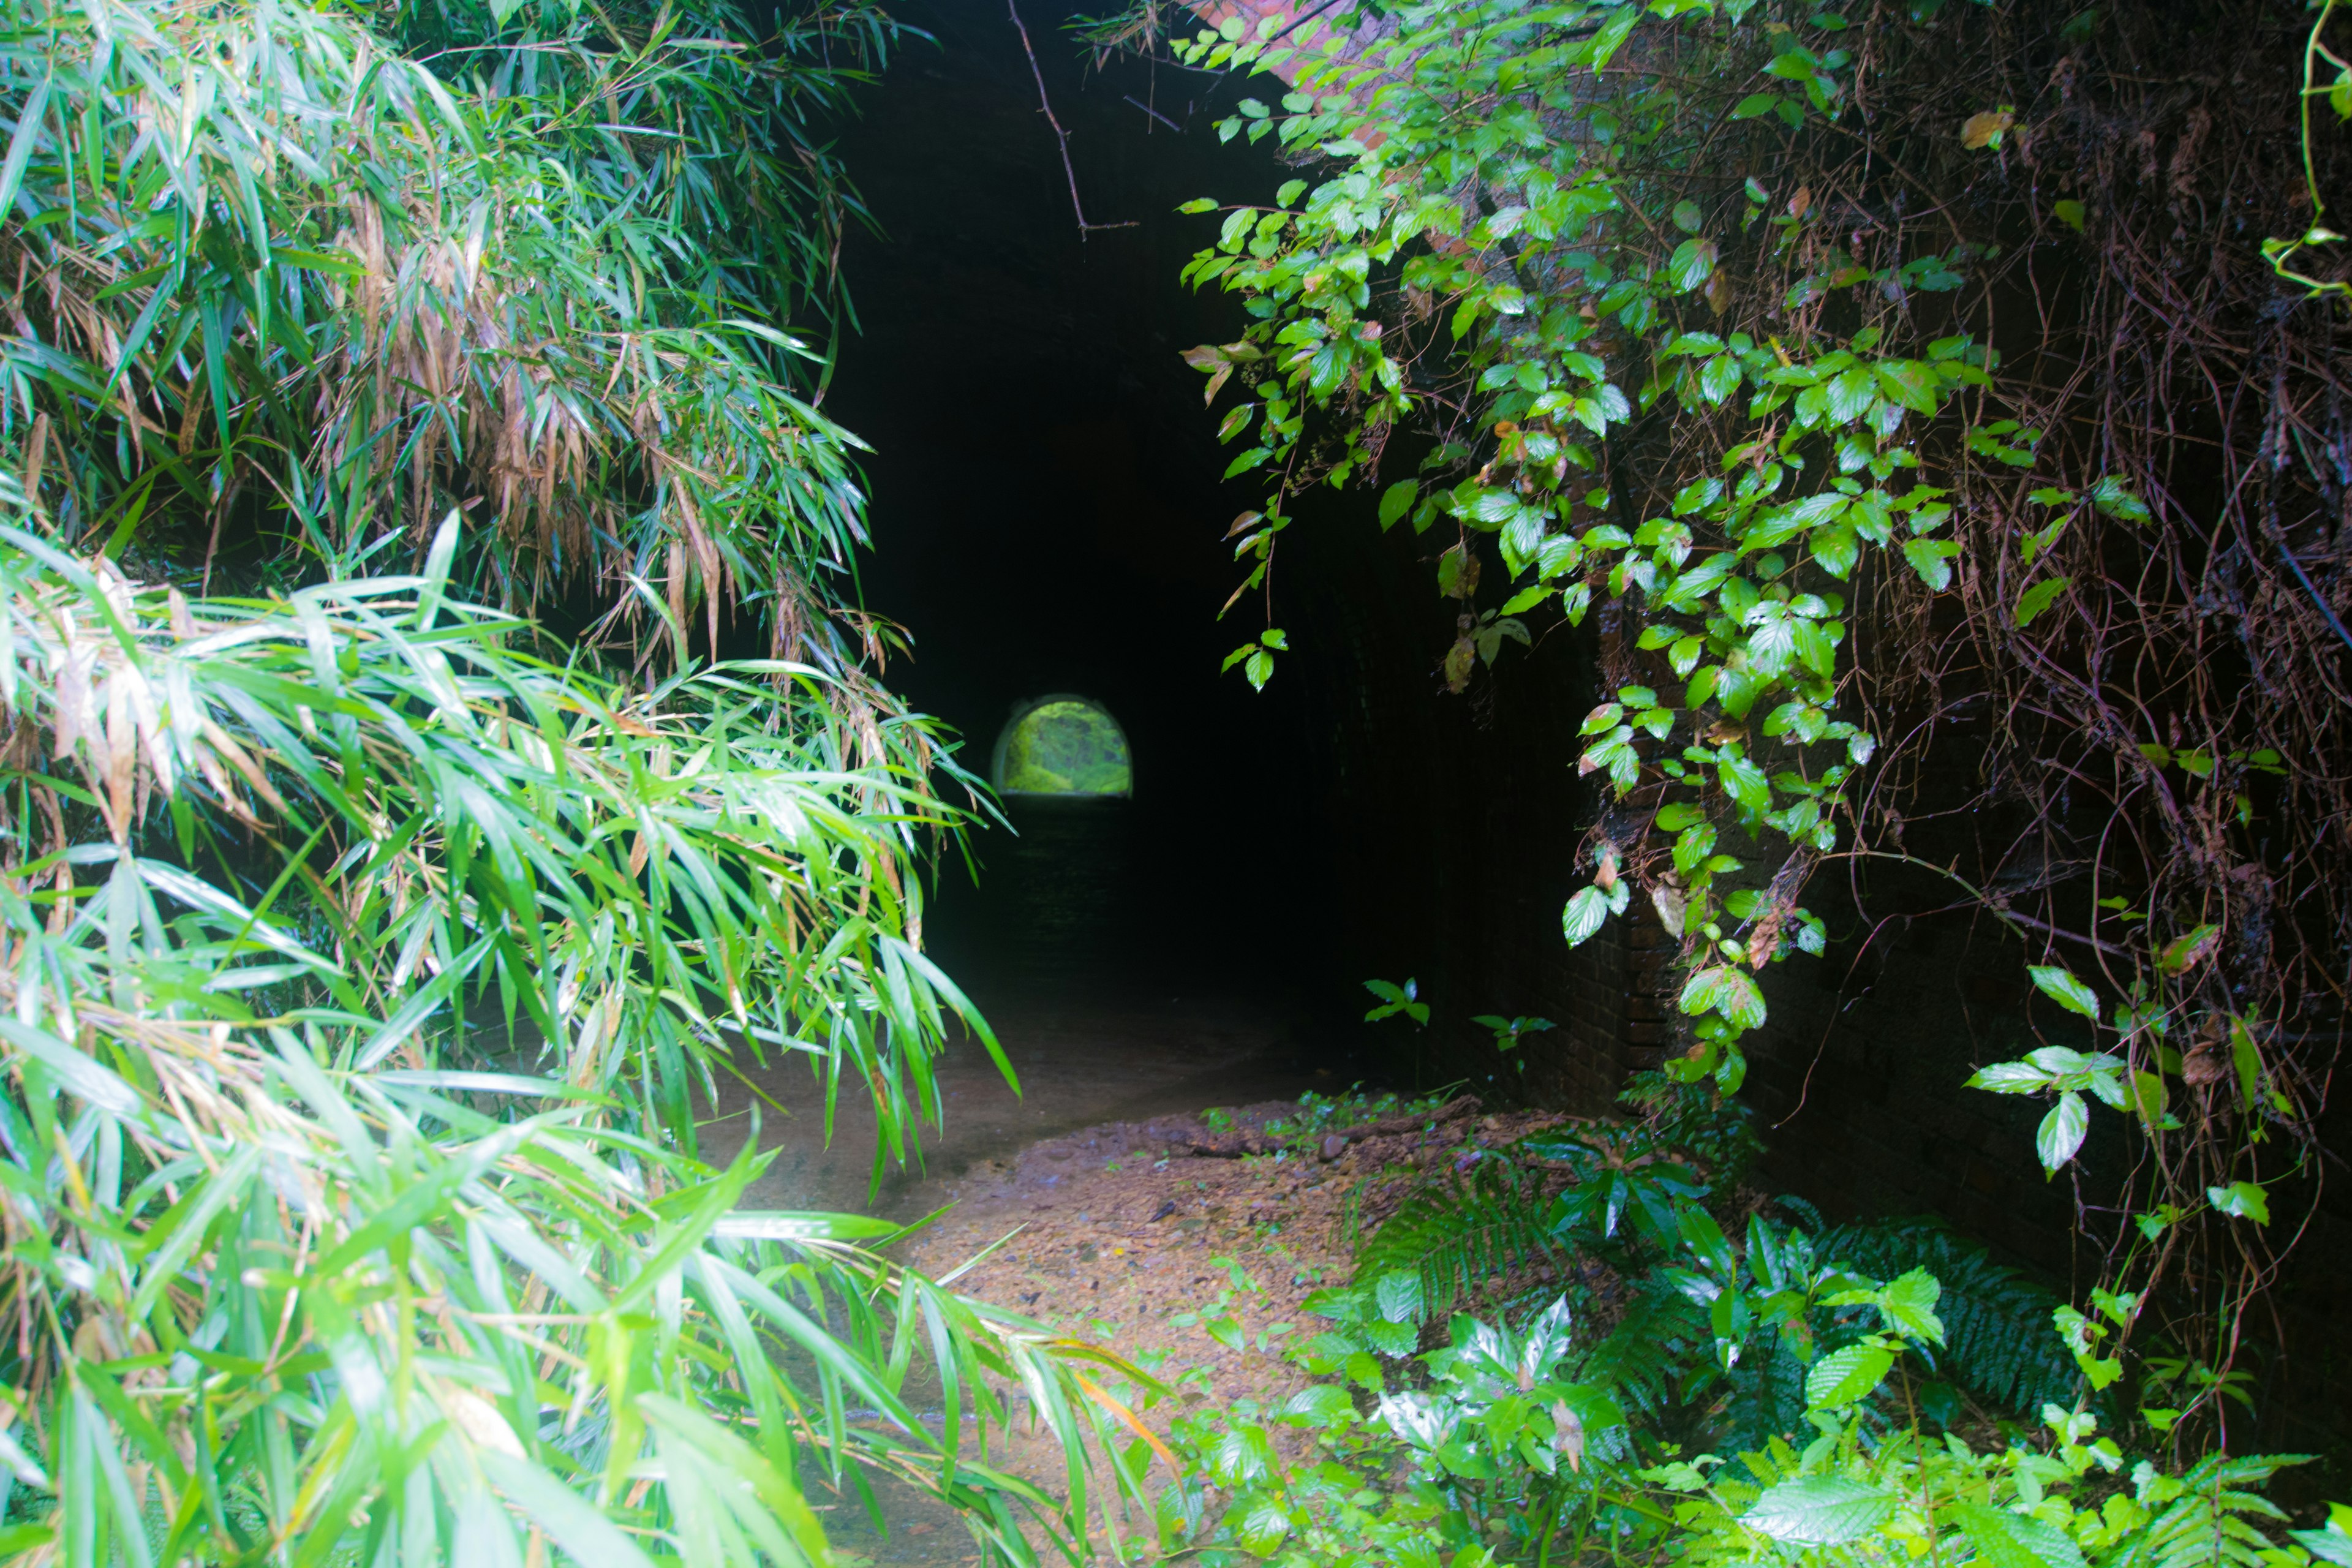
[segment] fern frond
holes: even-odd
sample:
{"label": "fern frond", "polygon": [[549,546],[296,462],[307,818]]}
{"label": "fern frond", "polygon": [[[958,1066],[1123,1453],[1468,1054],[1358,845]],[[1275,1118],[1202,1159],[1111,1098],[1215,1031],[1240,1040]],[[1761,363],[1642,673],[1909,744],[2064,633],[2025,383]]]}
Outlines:
{"label": "fern frond", "polygon": [[1700,1310],[1680,1294],[1670,1289],[1650,1289],[1636,1297],[1623,1319],[1581,1357],[1575,1373],[1577,1381],[1606,1386],[1631,1421],[1655,1419],[1678,1402],[1682,1384],[1696,1359],[1707,1352],[1712,1341]]}
{"label": "fern frond", "polygon": [[2214,1456],[2205,1456],[2179,1479],[2185,1491],[2168,1505],[2110,1562],[2111,1568],[2206,1568],[2207,1564],[2233,1563],[2251,1568],[2265,1561],[2274,1543],[2250,1519],[2283,1523],[2288,1516],[2268,1499],[2242,1488],[2264,1483],[2278,1468],[2309,1460],[2305,1455]]}
{"label": "fern frond", "polygon": [[2080,1373],[2052,1327],[2052,1313],[2063,1303],[2058,1295],[1992,1258],[1983,1247],[1967,1241],[1936,1219],[1916,1218],[1841,1226],[1823,1234],[1815,1245],[1816,1256],[1840,1260],[1864,1273],[1885,1280],[1924,1267],[1943,1288],[1936,1310],[1944,1325],[1947,1343],[1939,1359],[1942,1374],[1982,1404],[2032,1417],[2046,1402],[2072,1406],[2080,1391]]}
{"label": "fern frond", "polygon": [[1421,1278],[1425,1314],[1440,1317],[1483,1282],[1540,1261],[1557,1267],[1561,1259],[1551,1239],[1547,1201],[1534,1175],[1495,1163],[1483,1167],[1473,1179],[1433,1185],[1413,1194],[1357,1249],[1355,1279],[1366,1282],[1395,1271],[1411,1271]]}
{"label": "fern frond", "polygon": [[1713,1416],[1710,1442],[1732,1453],[1760,1449],[1776,1437],[1784,1438],[1804,1428],[1808,1363],[1777,1329],[1750,1336],[1741,1357],[1724,1378],[1728,1393]]}

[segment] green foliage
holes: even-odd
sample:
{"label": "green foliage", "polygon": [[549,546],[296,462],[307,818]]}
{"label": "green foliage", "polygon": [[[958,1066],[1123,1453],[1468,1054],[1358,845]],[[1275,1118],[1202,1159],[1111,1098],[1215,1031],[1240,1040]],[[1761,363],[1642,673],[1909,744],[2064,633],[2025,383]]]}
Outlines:
{"label": "green foliage", "polygon": [[1358,1279],[1377,1279],[1396,1272],[1414,1279],[1433,1317],[1442,1315],[1484,1283],[1539,1263],[1559,1263],[1550,1203],[1538,1190],[1532,1173],[1501,1159],[1479,1163],[1467,1179],[1457,1178],[1417,1191],[1356,1248],[1355,1266]]}
{"label": "green foliage", "polygon": [[[2039,1428],[1982,1450],[1951,1435],[1929,1436],[1913,1415],[1906,1359],[1937,1342],[1942,1301],[1936,1280],[1918,1271],[1883,1285],[1845,1279],[1832,1303],[1870,1315],[1843,1346],[1819,1353],[1795,1381],[1790,1418],[1728,1458],[1665,1439],[1659,1424],[1674,1378],[1654,1347],[1675,1342],[1672,1307],[1631,1316],[1598,1340],[1566,1298],[1530,1312],[1516,1325],[1454,1317],[1439,1348],[1419,1354],[1425,1305],[1405,1274],[1309,1300],[1332,1326],[1288,1352],[1304,1370],[1345,1383],[1314,1383],[1275,1409],[1206,1406],[1170,1423],[1180,1475],[1159,1500],[1160,1546],[1224,1568],[1252,1561],[1295,1568],[1664,1561],[1693,1564],[1863,1565],[1929,1560],[2054,1568],[2123,1568],[2218,1563],[2286,1568],[2338,1558],[2340,1531],[2281,1532],[2285,1518],[2259,1488],[2296,1456],[2207,1457],[2179,1474],[2127,1455],[2086,1415],[2045,1405]],[[1685,1309],[1685,1338],[1706,1338]]]}
{"label": "green foliage", "polygon": [[[1812,1370],[1865,1336],[1868,1308],[1908,1336],[1926,1418],[1950,1425],[1968,1401],[2019,1417],[2077,1402],[2083,1376],[2052,1325],[2063,1302],[1932,1220],[1898,1220],[1823,1227],[1808,1205],[1784,1199],[1811,1231],[1751,1215],[1738,1245],[1719,1227],[1742,1173],[1760,1150],[1745,1109],[1692,1086],[1647,1074],[1625,1096],[1652,1113],[1643,1122],[1573,1127],[1533,1135],[1480,1163],[1466,1179],[1453,1174],[1416,1191],[1356,1250],[1357,1286],[1400,1324],[1439,1321],[1483,1283],[1518,1272],[1526,1281],[1504,1311],[1562,1289],[1585,1300],[1577,1265],[1586,1256],[1607,1260],[1627,1282],[1622,1320],[1591,1352],[1623,1406],[1719,1450],[1746,1451],[1801,1425]],[[1546,1176],[1569,1178],[1558,1196],[1546,1196]],[[1868,1280],[1895,1280],[1887,1294],[1871,1295]]]}
{"label": "green foliage", "polygon": [[1418,1118],[1436,1112],[1447,1100],[1446,1091],[1417,1096],[1389,1090],[1377,1094],[1367,1093],[1360,1084],[1339,1095],[1326,1095],[1309,1090],[1299,1098],[1295,1110],[1264,1124],[1263,1134],[1286,1145],[1302,1150],[1317,1145],[1330,1132],[1397,1118]]}
{"label": "green foliage", "polygon": [[1924,1268],[1938,1281],[1942,1290],[1937,1310],[1944,1327],[1944,1342],[1935,1368],[1940,1377],[1988,1407],[2021,1414],[2039,1411],[2044,1405],[2072,1405],[2081,1386],[2077,1369],[2048,1326],[2063,1300],[2055,1293],[1994,1260],[1987,1250],[1964,1239],[1938,1220],[1906,1219],[1834,1226],[1822,1233],[1815,1247],[1866,1274],[1885,1279]]}
{"label": "green foliage", "polygon": [[[2329,537],[2337,479],[2309,465],[2288,512],[2242,515],[2234,527],[2269,540],[2297,633],[2232,610],[2246,663],[2223,675],[2199,637],[2211,611],[2145,585],[2200,581],[2218,533],[2165,500],[2178,483],[2148,391],[2079,345],[2162,341],[2171,321],[2134,302],[2161,290],[2148,260],[2179,223],[2111,179],[2028,197],[2011,176],[2034,148],[2089,148],[2149,112],[2146,47],[2199,48],[2158,20],[2124,35],[2113,6],[2057,13],[1923,4],[1848,14],[1805,5],[1408,0],[1342,11],[1325,26],[1230,18],[1175,46],[1185,65],[1251,74],[1252,97],[1218,131],[1275,147],[1298,172],[1268,203],[1188,205],[1218,219],[1182,276],[1242,303],[1238,335],[1189,353],[1239,450],[1227,473],[1260,475],[1269,492],[1249,521],[1245,590],[1265,584],[1300,492],[1364,485],[1368,523],[1431,533],[1436,589],[1460,606],[1444,674],[1461,691],[1514,620],[1581,622],[1604,599],[1613,630],[1578,767],[1613,795],[1561,918],[1572,945],[1643,900],[1681,949],[1677,1005],[1692,1049],[1669,1053],[1668,1074],[1737,1093],[1773,964],[1827,941],[1801,890],[1826,859],[1884,861],[1937,876],[2035,947],[2038,1037],[1979,1075],[1979,1088],[2047,1097],[2034,1150],[2052,1176],[2081,1158],[2105,1103],[2151,1147],[2091,1227],[2105,1257],[2107,1348],[2081,1348],[2109,1382],[2142,1311],[2224,1364],[2246,1342],[2231,1326],[2299,1231],[2269,1222],[2279,1177],[2309,1171],[2334,1037],[2285,1021],[2330,1005],[2345,869],[2311,805],[2336,785],[2271,735],[2316,671],[2271,660],[2347,639],[2302,540]],[[2130,872],[2101,855],[2080,898],[2054,870],[2031,916],[2004,889],[1894,847],[1962,701],[2004,715],[1970,739],[2054,845],[2090,790],[2150,848]],[[2302,24],[2305,238],[2265,247],[2273,271],[2245,266],[2261,226],[2207,226],[2212,278],[2263,280],[2230,297],[2231,346],[2200,363],[2206,385],[2249,384],[2294,294],[2344,297],[2346,285],[2289,265],[2327,246],[2309,112],[2352,108],[2336,0],[2315,0]],[[2009,342],[2079,376],[2011,376],[1990,340],[2000,298],[2042,258],[2101,283]],[[2251,496],[2279,447],[2225,441],[2202,491]],[[2179,670],[2158,709],[2105,671]],[[2223,934],[2269,927],[2294,885],[2294,936],[2251,945]],[[1890,721],[1905,766],[1864,791]],[[2206,119],[2256,126],[2254,100],[2231,92]],[[2103,973],[2086,980],[2049,955],[2095,950]],[[2244,29],[2267,47],[2275,17],[2249,6]],[[2321,393],[2273,390],[2281,420]],[[2323,326],[2294,363],[2326,363]],[[1854,635],[1865,590],[1878,633]],[[2187,1408],[2210,1417],[2218,1381]]]}
{"label": "green foliage", "polygon": [[[0,773],[0,1190],[16,1331],[0,1352],[0,1552],[72,1564],[826,1563],[810,1488],[863,1500],[887,1477],[956,1508],[990,1561],[1024,1563],[1085,1538],[1090,1445],[1130,1492],[1140,1466],[1105,1435],[1127,1424],[1077,1365],[1114,1360],[944,1290],[879,1255],[892,1229],[855,1218],[737,1209],[766,1163],[755,1135],[723,1170],[697,1159],[694,1121],[727,1076],[797,1056],[827,1127],[843,1083],[877,1108],[877,1177],[941,1110],[932,1060],[951,1021],[988,1030],[919,948],[922,857],[964,820],[937,798],[948,742],[860,669],[882,635],[845,602],[863,508],[846,435],[814,411],[828,359],[795,334],[845,319],[831,257],[856,210],[818,125],[893,36],[866,8],[788,8],[764,35],[730,6],[156,5],[20,3],[0,44],[0,232],[14,260],[14,329],[0,351],[0,697],[15,724]],[[1067,1499],[965,1458],[1007,1421],[1013,1387],[1071,1463]],[[726,665],[688,657],[695,620],[715,646],[722,605],[750,608],[776,657]],[[525,617],[540,606],[600,617],[559,642]]]}
{"label": "green foliage", "polygon": [[[638,693],[532,657],[528,626],[449,596],[450,522],[424,576],[324,583],[271,601],[194,601],[76,561],[34,532],[0,529],[0,695],[39,743],[11,754],[4,799],[15,860],[0,891],[6,949],[0,1177],[11,1227],[9,1287],[33,1331],[6,1352],[19,1548],[52,1540],[70,1562],[247,1562],[257,1540],[301,1540],[306,1556],[440,1563],[460,1551],[518,1554],[535,1531],[578,1562],[646,1562],[639,1539],[698,1563],[824,1561],[824,1542],[800,1489],[887,1473],[963,1508],[995,1556],[1019,1561],[1084,1518],[958,1451],[1007,1413],[991,1378],[1019,1381],[1076,1456],[1097,1408],[1055,1341],[896,1268],[864,1247],[891,1227],[834,1216],[737,1212],[764,1163],[754,1139],[725,1171],[695,1161],[687,1095],[741,1058],[793,1050],[873,1085],[888,1143],[906,1152],[938,1096],[927,1065],[950,1015],[985,1027],[909,941],[908,838],[941,816],[899,741],[869,753],[814,671],[722,666]],[[465,1026],[467,1007],[489,1002],[538,1024],[545,1062],[484,1059]],[[947,1389],[943,1431],[916,1419],[909,1379]]]}
{"label": "green foliage", "polygon": [[1010,794],[1125,795],[1132,789],[1131,763],[1127,739],[1108,713],[1081,701],[1060,700],[1039,704],[1022,717],[1005,740],[1000,775],[1001,787]]}
{"label": "green foliage", "polygon": [[835,233],[855,210],[808,120],[833,110],[890,32],[872,12],[799,16],[765,45],[731,5],[317,8],[258,0],[194,13],[136,0],[63,8],[20,0],[0,54],[0,111],[16,126],[4,180],[24,319],[1,358],[5,425],[36,500],[71,536],[224,563],[275,578],[383,570],[387,551],[422,551],[450,506],[473,510],[456,579],[510,605],[534,605],[583,572],[594,574],[619,628],[648,625],[681,656],[698,606],[714,640],[723,600],[761,605],[783,656],[826,646],[819,622],[863,530],[848,437],[793,388],[814,354],[787,325],[835,309]]}
{"label": "green foliage", "polygon": [[1425,1027],[1431,1016],[1428,1005],[1419,1000],[1417,982],[1410,977],[1401,984],[1376,979],[1363,982],[1366,990],[1374,995],[1377,1004],[1363,1016],[1366,1022],[1377,1022],[1401,1014]]}

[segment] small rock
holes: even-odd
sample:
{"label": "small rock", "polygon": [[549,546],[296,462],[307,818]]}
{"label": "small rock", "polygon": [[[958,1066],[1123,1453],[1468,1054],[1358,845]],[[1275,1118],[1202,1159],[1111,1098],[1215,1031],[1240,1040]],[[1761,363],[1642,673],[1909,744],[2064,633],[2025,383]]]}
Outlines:
{"label": "small rock", "polygon": [[1324,1140],[1320,1148],[1320,1158],[1327,1163],[1339,1159],[1348,1147],[1348,1140],[1334,1133]]}

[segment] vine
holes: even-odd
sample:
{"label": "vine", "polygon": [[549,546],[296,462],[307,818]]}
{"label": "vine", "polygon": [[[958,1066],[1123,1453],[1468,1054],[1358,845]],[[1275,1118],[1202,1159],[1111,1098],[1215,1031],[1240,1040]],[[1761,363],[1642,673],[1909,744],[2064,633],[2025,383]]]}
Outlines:
{"label": "vine", "polygon": [[[1267,207],[1234,206],[1183,276],[1243,298],[1246,331],[1187,354],[1216,395],[1241,388],[1219,431],[1270,493],[1235,529],[1246,590],[1263,584],[1307,489],[1374,483],[1391,450],[1423,447],[1417,472],[1380,485],[1379,522],[1442,539],[1437,588],[1462,606],[1440,669],[1458,692],[1538,616],[1580,624],[1600,606],[1607,681],[1580,765],[1612,791],[1563,929],[1581,942],[1642,894],[1682,948],[1689,1050],[1669,1070],[1737,1092],[1772,963],[1824,946],[1823,922],[1798,901],[1817,871],[1842,868],[1867,913],[1873,865],[1929,867],[2039,949],[2027,973],[2060,1026],[1975,1086],[2048,1098],[2036,1151],[2051,1173],[2079,1165],[2096,1100],[2129,1121],[2123,1192],[2077,1199],[2077,1227],[2107,1250],[2105,1279],[2063,1326],[2094,1384],[2113,1384],[2136,1331],[2165,1348],[2139,1367],[2147,1425],[2180,1433],[2222,1427],[2247,1323],[2292,1241],[2271,1228],[2273,1190],[2319,1177],[2314,1131],[2343,1027],[2346,882],[2342,597],[2351,467],[2332,321],[2253,235],[2315,228],[2333,147],[2281,132],[2292,92],[2251,104],[2221,97],[2231,68],[2274,73],[2303,36],[2253,5],[2210,3],[2161,19],[1925,0],[1854,17],[1776,0],[1653,0],[1647,6],[1427,0],[1358,10],[1306,37],[1235,15],[1175,47],[1182,64],[1272,73],[1286,91],[1243,100],[1220,134],[1272,142],[1302,170]],[[1229,658],[1262,687],[1291,639],[1269,627]],[[1482,560],[1500,564],[1500,602],[1478,608]],[[1732,854],[1735,827],[1765,856]]]}

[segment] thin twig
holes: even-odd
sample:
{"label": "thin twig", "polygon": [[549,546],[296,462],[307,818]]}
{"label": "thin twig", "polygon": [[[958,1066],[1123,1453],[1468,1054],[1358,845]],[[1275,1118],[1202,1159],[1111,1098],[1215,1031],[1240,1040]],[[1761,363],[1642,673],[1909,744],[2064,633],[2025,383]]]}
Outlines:
{"label": "thin twig", "polygon": [[1129,95],[1123,95],[1123,100],[1143,111],[1153,120],[1180,134],[1183,133],[1182,127],[1143,102]]}
{"label": "thin twig", "polygon": [[1068,136],[1052,110],[1042,74],[1024,23],[1019,16],[1015,0],[1008,0],[1008,13],[1020,37],[1040,94],[1041,110],[1056,136],[1082,242],[1089,232],[1139,226],[1135,221],[1109,224],[1091,224],[1086,219],[1068,150]]}

